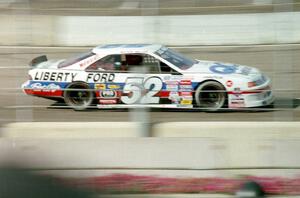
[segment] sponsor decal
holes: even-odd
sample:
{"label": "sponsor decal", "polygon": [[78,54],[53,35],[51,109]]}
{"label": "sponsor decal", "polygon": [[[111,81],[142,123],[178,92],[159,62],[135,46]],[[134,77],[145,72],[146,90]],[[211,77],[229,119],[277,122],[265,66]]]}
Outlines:
{"label": "sponsor decal", "polygon": [[97,55],[95,55],[87,59],[82,60],[79,65],[81,66],[79,67],[83,67],[88,66],[93,63],[99,59],[99,56]]}
{"label": "sponsor decal", "polygon": [[98,90],[106,90],[106,84],[95,84],[95,89]]}
{"label": "sponsor decal", "polygon": [[210,76],[205,76],[202,78],[215,79],[223,79],[223,77],[221,76],[217,76],[214,75]]}
{"label": "sponsor decal", "polygon": [[186,99],[182,99],[180,103],[182,105],[191,105],[192,104],[192,100]]}
{"label": "sponsor decal", "polygon": [[99,96],[100,94],[100,98],[116,98],[117,96],[117,95],[116,91],[110,90],[106,90],[98,92],[100,93]]}
{"label": "sponsor decal", "polygon": [[40,83],[33,83],[33,85],[32,83],[30,87],[33,91],[48,92],[55,92],[56,90],[60,90],[61,88],[60,86],[53,83],[47,85],[43,85]]}
{"label": "sponsor decal", "polygon": [[172,101],[173,104],[179,104],[179,102],[181,98],[182,97],[180,97],[178,92],[170,92],[169,95],[168,99]]}
{"label": "sponsor decal", "polygon": [[180,83],[178,81],[170,80],[164,82],[167,84],[170,85],[178,85]]}
{"label": "sponsor decal", "polygon": [[99,82],[103,83],[108,82],[113,82],[115,78],[115,74],[109,73],[88,73],[87,77],[86,82]]}
{"label": "sponsor decal", "polygon": [[35,73],[33,80],[42,81],[54,81],[58,82],[67,81],[73,82],[78,73],[66,72],[41,72],[39,71]]}
{"label": "sponsor decal", "polygon": [[174,92],[178,91],[178,85],[172,84],[167,84],[166,86],[166,90],[169,91],[173,91]]}
{"label": "sponsor decal", "polygon": [[192,89],[192,86],[190,85],[180,85],[180,87],[179,85],[180,89],[188,90]]}
{"label": "sponsor decal", "polygon": [[179,83],[179,91],[185,92],[189,92],[193,91],[193,89],[191,80],[181,80]]}
{"label": "sponsor decal", "polygon": [[182,92],[180,93],[181,99],[181,100],[180,104],[183,105],[191,105],[193,101],[192,92]]}
{"label": "sponsor decal", "polygon": [[231,80],[228,80],[226,83],[227,88],[228,87],[232,87],[233,83]]}
{"label": "sponsor decal", "polygon": [[189,92],[193,91],[193,87],[190,85],[180,85],[179,87],[179,91],[184,92]]}
{"label": "sponsor decal", "polygon": [[107,85],[108,89],[120,89],[120,85],[116,84],[109,84]]}
{"label": "sponsor decal", "polygon": [[229,105],[230,108],[234,108],[245,107],[245,103],[244,98],[237,98],[235,99],[231,99],[231,101]]}
{"label": "sponsor decal", "polygon": [[182,80],[178,83],[181,85],[192,85],[192,84],[191,80]]}
{"label": "sponsor decal", "polygon": [[115,90],[120,89],[120,85],[116,84],[107,84],[101,83],[99,84],[95,84],[95,89],[98,90]]}
{"label": "sponsor decal", "polygon": [[100,99],[99,102],[101,104],[117,104],[117,99]]}
{"label": "sponsor decal", "polygon": [[238,93],[240,92],[236,92],[236,94],[232,94],[228,95],[229,99],[229,108],[234,108],[245,107],[245,100],[241,94]]}
{"label": "sponsor decal", "polygon": [[184,97],[188,96],[192,96],[192,92],[182,92],[181,91],[180,96]]}
{"label": "sponsor decal", "polygon": [[209,70],[210,68],[210,72],[211,70],[213,73],[224,74],[231,74],[236,73],[236,72],[238,68],[238,66],[236,65],[224,65],[220,63],[215,63],[214,65],[210,66]]}

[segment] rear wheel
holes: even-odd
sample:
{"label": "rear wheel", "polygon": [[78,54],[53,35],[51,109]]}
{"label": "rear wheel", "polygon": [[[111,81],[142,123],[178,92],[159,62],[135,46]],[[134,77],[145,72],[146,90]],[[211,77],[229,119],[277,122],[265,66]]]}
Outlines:
{"label": "rear wheel", "polygon": [[87,84],[80,82],[74,82],[76,83],[71,83],[66,89],[63,94],[65,103],[69,106],[76,110],[84,110],[91,106],[93,102],[94,98],[94,96],[93,91],[89,90],[89,86]]}
{"label": "rear wheel", "polygon": [[226,91],[223,85],[215,81],[207,81],[203,83],[196,89],[195,96],[196,105],[206,111],[216,111],[220,109],[224,106],[226,99]]}

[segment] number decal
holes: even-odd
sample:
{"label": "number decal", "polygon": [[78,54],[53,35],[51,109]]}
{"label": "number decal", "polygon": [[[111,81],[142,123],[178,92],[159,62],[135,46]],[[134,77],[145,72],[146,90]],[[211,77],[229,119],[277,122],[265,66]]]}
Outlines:
{"label": "number decal", "polygon": [[121,101],[126,104],[134,104],[139,102],[143,104],[152,103],[159,103],[159,99],[161,99],[157,96],[154,96],[161,90],[163,86],[162,80],[160,78],[156,77],[151,77],[147,79],[143,82],[143,78],[137,78],[131,77],[133,78],[127,78],[125,85],[123,89],[123,93],[127,95],[121,97]]}
{"label": "number decal", "polygon": [[144,83],[144,89],[148,90],[148,91],[145,96],[141,99],[141,103],[145,104],[146,103],[159,103],[159,97],[155,97],[156,94],[162,89],[163,85],[163,84],[160,78],[156,77],[153,77],[146,79]]}
{"label": "number decal", "polygon": [[131,78],[127,78],[126,81],[125,85],[123,89],[123,94],[127,94],[125,96],[121,96],[121,101],[126,104],[132,104],[137,103],[140,99],[142,95],[142,88],[143,78],[133,77],[129,77]]}

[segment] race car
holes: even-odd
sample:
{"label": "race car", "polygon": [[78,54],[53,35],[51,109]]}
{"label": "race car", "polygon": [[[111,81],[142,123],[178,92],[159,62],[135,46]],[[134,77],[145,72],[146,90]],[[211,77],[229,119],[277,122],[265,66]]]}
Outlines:
{"label": "race car", "polygon": [[163,45],[151,44],[109,44],[98,46],[87,52],[66,60],[48,60],[45,55],[33,59],[30,64],[29,80],[22,85],[24,92],[29,95],[53,99],[62,99],[69,106],[77,110],[83,110],[90,107],[109,108],[150,107],[167,108],[198,108],[207,111],[215,111],[224,108],[240,108],[266,106],[272,103],[274,99],[270,86],[271,80],[256,68],[234,64],[213,61],[195,60],[187,57]]}

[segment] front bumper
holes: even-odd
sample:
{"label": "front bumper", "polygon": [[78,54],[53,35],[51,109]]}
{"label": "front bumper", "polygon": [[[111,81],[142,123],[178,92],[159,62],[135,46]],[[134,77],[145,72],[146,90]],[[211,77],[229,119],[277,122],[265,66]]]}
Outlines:
{"label": "front bumper", "polygon": [[266,106],[272,104],[274,102],[275,98],[271,90],[270,90],[259,93],[249,94],[248,93],[245,97],[245,107],[255,107]]}
{"label": "front bumper", "polygon": [[244,90],[234,91],[228,92],[228,107],[231,108],[254,107],[258,107],[265,106],[272,104],[274,102],[275,98],[272,91],[271,86],[271,81],[269,77],[264,76],[265,80],[264,83],[258,86]]}
{"label": "front bumper", "polygon": [[263,90],[259,90],[248,92],[234,93],[229,93],[228,96],[228,104],[229,108],[234,108],[253,107],[257,107],[270,105],[274,100],[275,98],[271,90],[267,88]]}

